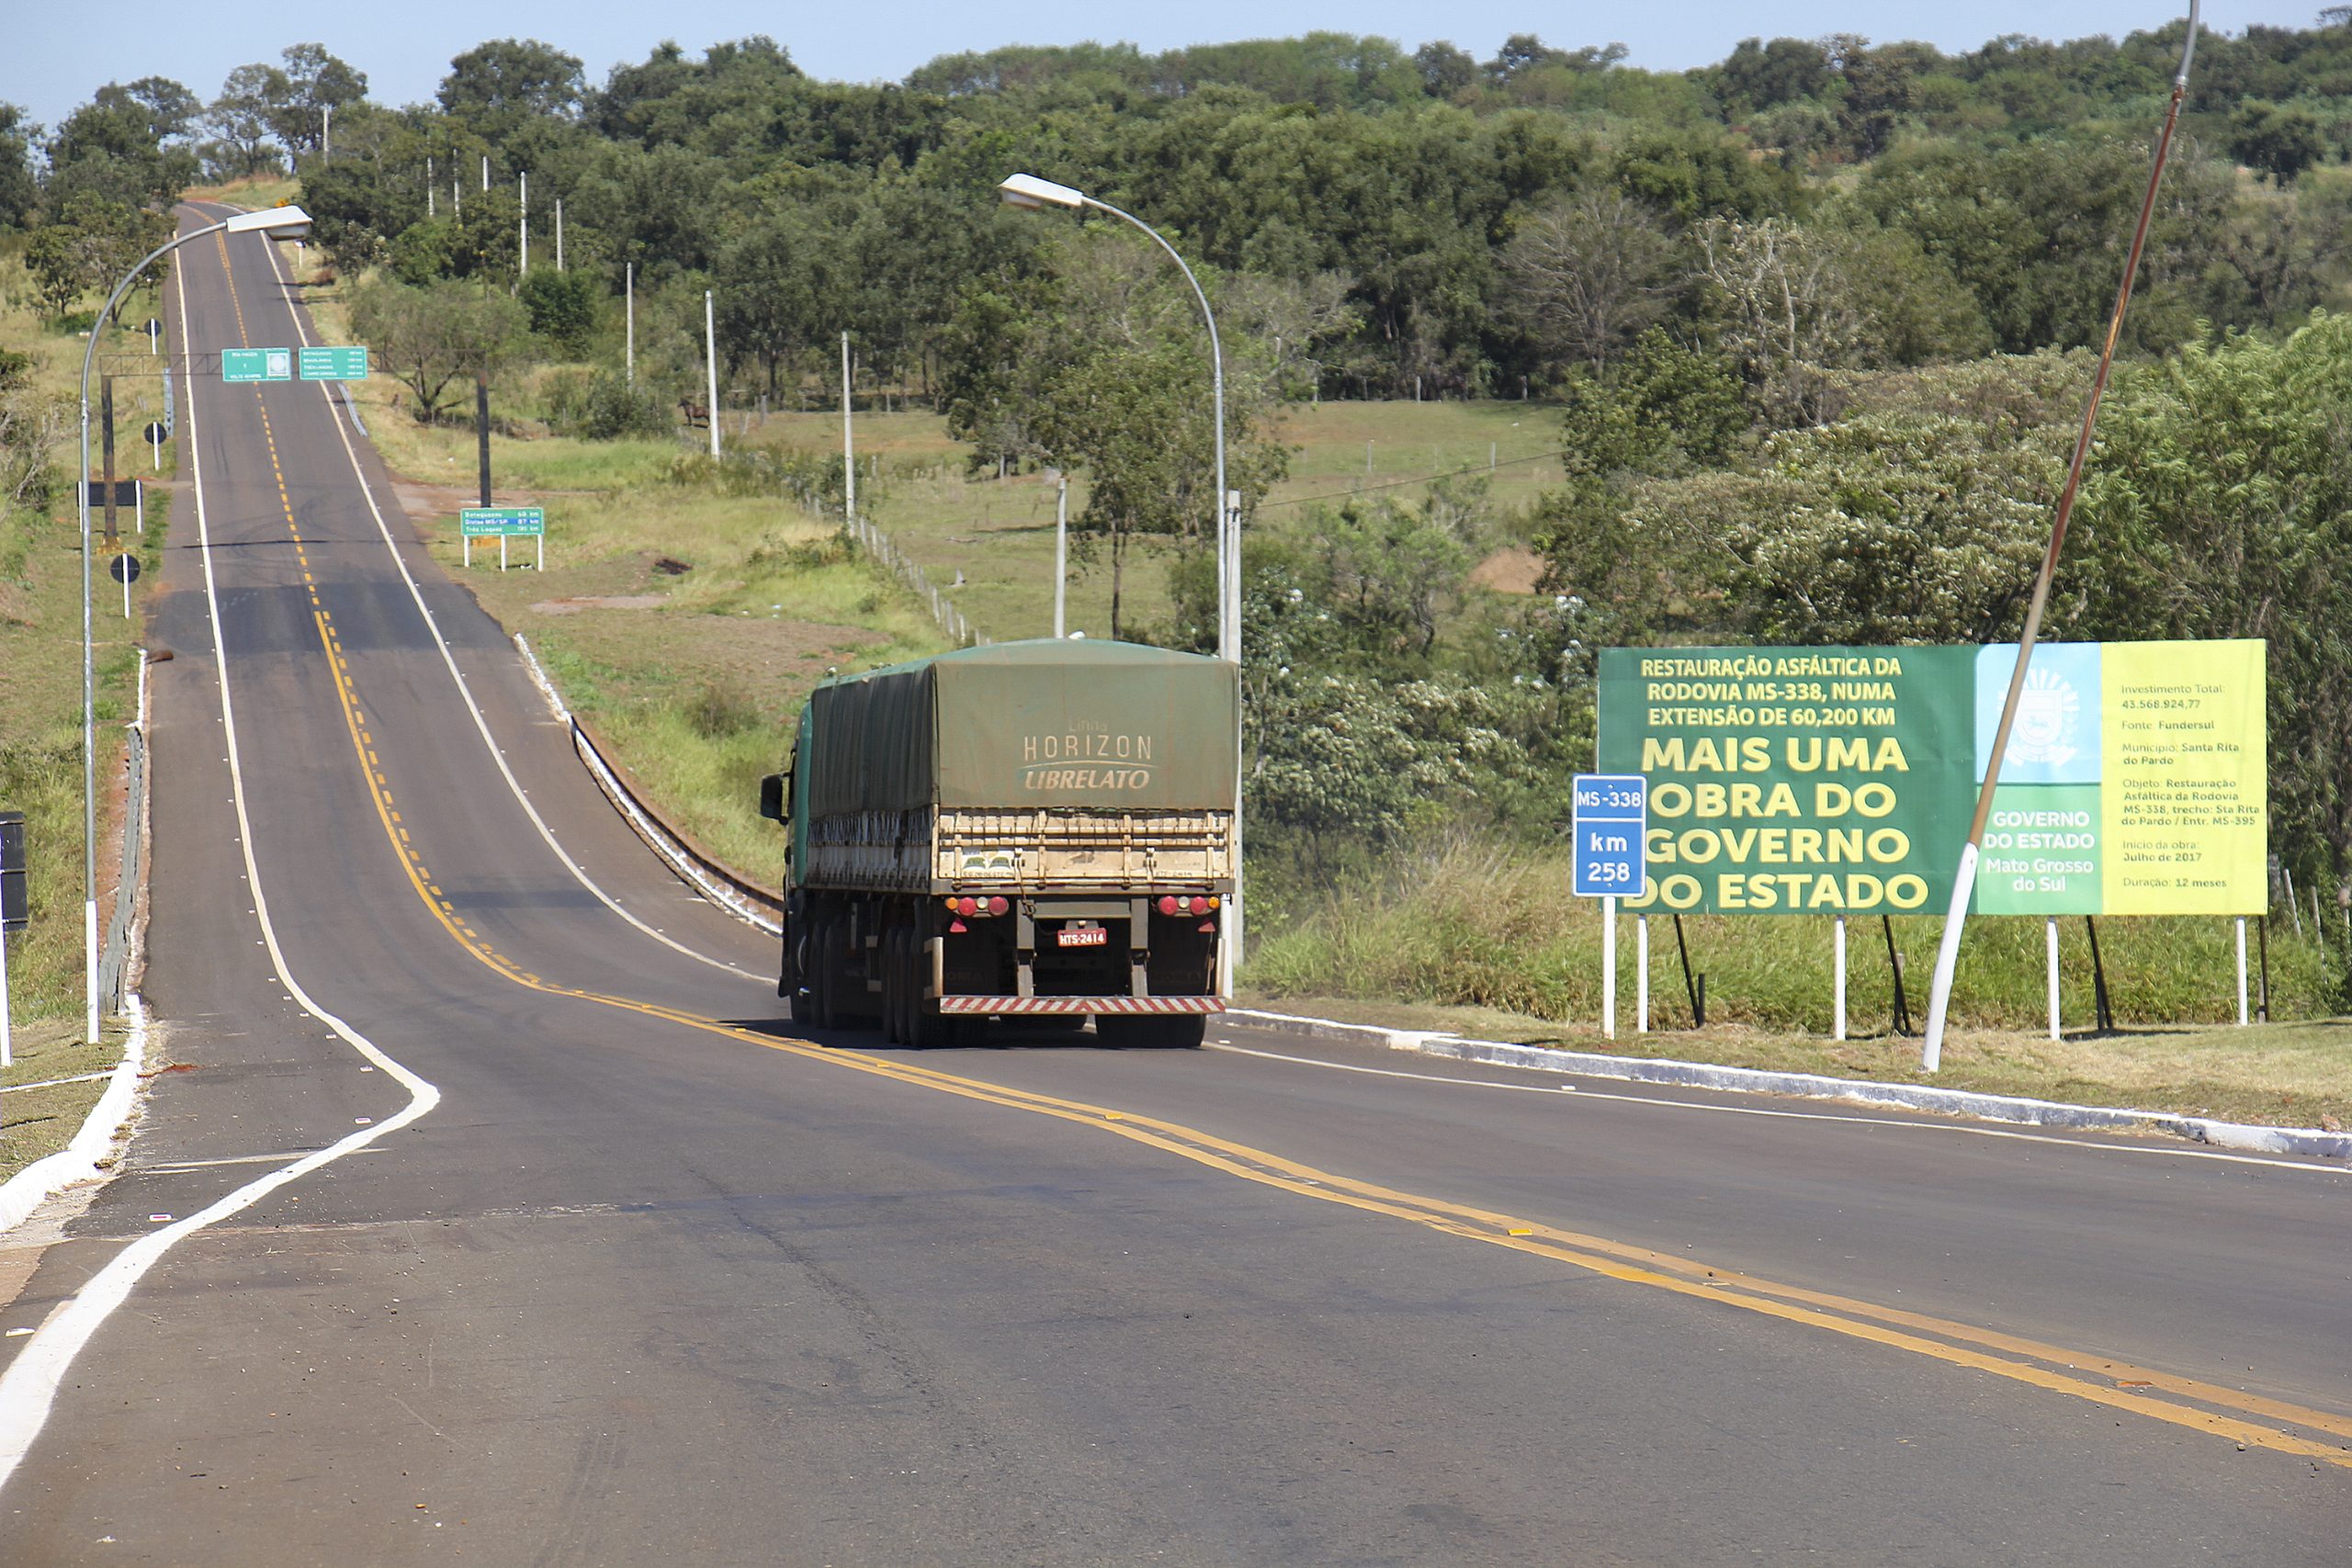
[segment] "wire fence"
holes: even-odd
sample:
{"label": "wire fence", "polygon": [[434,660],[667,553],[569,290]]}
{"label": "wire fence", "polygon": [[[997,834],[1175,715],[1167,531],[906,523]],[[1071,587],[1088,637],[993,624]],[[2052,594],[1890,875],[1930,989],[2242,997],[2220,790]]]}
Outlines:
{"label": "wire fence", "polygon": [[844,527],[854,544],[891,572],[923,602],[944,634],[958,647],[987,645],[991,638],[975,627],[930,579],[922,568],[904,554],[887,535],[865,518],[851,518]]}

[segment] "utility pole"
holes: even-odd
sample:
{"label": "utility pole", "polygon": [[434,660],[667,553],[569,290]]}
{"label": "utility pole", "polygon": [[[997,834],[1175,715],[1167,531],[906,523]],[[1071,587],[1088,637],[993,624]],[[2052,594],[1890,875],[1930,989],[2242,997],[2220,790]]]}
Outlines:
{"label": "utility pole", "polygon": [[528,273],[527,172],[518,174],[518,189],[520,258],[518,268],[518,277]]}
{"label": "utility pole", "polygon": [[1066,556],[1068,481],[1066,474],[1058,476],[1057,489],[1055,563],[1054,636],[1057,640],[1066,637],[1066,593],[1067,573]]}
{"label": "utility pole", "polygon": [[707,411],[710,455],[715,460],[720,457],[720,423],[715,351],[715,308],[713,291],[706,290],[706,328],[707,406]]}
{"label": "utility pole", "polygon": [[853,368],[848,333],[841,333],[842,378],[842,402],[844,471],[844,520],[854,522],[854,465],[852,416],[852,385]]}
{"label": "utility pole", "polygon": [[627,385],[634,386],[634,321],[633,262],[625,264],[625,301],[626,323],[625,376]]}
{"label": "utility pole", "polygon": [[477,410],[480,496],[480,504],[486,509],[492,505],[489,402],[487,373],[477,374]]}

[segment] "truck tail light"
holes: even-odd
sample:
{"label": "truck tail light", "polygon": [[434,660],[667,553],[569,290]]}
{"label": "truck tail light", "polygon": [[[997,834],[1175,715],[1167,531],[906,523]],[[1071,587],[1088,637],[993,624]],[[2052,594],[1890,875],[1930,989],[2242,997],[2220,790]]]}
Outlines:
{"label": "truck tail light", "polygon": [[1182,902],[1172,895],[1164,895],[1158,901],[1158,908],[1159,913],[1165,916],[1172,916],[1180,912],[1183,907]]}
{"label": "truck tail light", "polygon": [[1220,900],[1215,896],[1186,896],[1164,895],[1157,900],[1157,908],[1161,915],[1175,916],[1208,913],[1217,908]]}
{"label": "truck tail light", "polygon": [[1010,909],[1009,902],[1004,897],[993,897],[987,900],[987,913],[992,916],[1004,916]]}

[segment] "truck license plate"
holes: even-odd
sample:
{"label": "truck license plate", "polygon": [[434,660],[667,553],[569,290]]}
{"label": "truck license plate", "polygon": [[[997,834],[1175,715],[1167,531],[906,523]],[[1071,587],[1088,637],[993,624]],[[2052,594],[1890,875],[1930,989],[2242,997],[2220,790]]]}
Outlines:
{"label": "truck license plate", "polygon": [[1057,933],[1057,944],[1062,947],[1107,946],[1108,928],[1099,926],[1088,928],[1065,928]]}

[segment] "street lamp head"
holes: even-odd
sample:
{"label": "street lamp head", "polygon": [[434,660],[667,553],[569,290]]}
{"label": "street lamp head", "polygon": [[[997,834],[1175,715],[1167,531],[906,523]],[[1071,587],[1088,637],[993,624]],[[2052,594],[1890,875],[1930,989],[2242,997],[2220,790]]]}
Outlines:
{"label": "street lamp head", "polygon": [[1031,209],[1051,207],[1076,209],[1087,205],[1087,197],[1077,189],[1023,173],[1017,173],[1003,180],[998,186],[1002,200],[1008,205]]}
{"label": "street lamp head", "polygon": [[311,217],[298,206],[263,209],[233,214],[225,220],[224,227],[228,233],[261,231],[275,239],[300,239],[307,235],[312,224]]}

